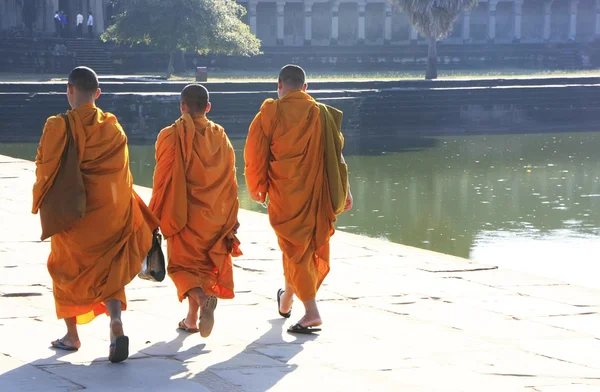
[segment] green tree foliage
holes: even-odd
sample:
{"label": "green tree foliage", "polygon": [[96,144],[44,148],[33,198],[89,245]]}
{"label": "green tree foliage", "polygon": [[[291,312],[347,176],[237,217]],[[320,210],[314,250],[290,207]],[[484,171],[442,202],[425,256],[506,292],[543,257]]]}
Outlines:
{"label": "green tree foliage", "polygon": [[121,0],[118,7],[121,11],[114,19],[114,23],[102,35],[102,40],[131,45],[142,44],[170,53],[170,57],[167,76],[172,74],[175,54],[179,52],[196,52],[200,54],[212,53],[230,55],[252,56],[260,53],[260,42],[250,31],[248,26],[239,19],[246,13],[245,8],[233,0]]}
{"label": "green tree foliage", "polygon": [[428,61],[428,66],[426,74],[426,79],[433,79],[437,78],[437,41],[444,39],[450,34],[456,21],[462,12],[473,9],[477,4],[477,0],[390,0],[395,5],[407,14],[409,21],[420,34],[429,40]]}

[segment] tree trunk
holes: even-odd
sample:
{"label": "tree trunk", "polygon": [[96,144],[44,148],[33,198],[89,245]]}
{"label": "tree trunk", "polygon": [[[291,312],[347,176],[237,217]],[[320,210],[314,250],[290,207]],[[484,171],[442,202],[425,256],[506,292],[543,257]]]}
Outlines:
{"label": "tree trunk", "polygon": [[428,80],[437,79],[438,75],[437,70],[437,41],[434,39],[430,39],[428,46],[428,62],[426,76],[425,78]]}
{"label": "tree trunk", "polygon": [[186,71],[186,68],[185,51],[180,50],[179,52],[180,54],[181,68],[181,72],[183,75]]}
{"label": "tree trunk", "polygon": [[172,51],[170,53],[168,66],[166,75],[167,79],[169,78],[173,75],[174,67],[174,63],[175,53],[176,52]]}

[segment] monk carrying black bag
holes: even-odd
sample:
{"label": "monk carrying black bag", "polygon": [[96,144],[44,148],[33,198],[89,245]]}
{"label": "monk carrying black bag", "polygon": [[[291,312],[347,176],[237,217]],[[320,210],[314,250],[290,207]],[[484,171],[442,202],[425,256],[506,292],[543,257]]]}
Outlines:
{"label": "monk carrying black bag", "polygon": [[163,253],[161,245],[162,241],[162,237],[157,228],[153,233],[152,247],[143,261],[142,269],[138,276],[140,278],[146,280],[158,282],[162,282],[166,275],[166,269],[164,253]]}

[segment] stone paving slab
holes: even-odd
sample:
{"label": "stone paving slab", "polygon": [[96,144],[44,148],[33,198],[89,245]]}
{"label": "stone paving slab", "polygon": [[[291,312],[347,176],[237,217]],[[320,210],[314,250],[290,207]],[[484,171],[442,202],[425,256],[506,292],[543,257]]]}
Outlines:
{"label": "stone paving slab", "polygon": [[600,340],[600,314],[596,313],[592,313],[590,314],[583,314],[571,316],[545,317],[538,318],[531,320],[533,321],[550,326],[561,328],[565,330],[578,330],[580,333],[589,335],[599,340]]}
{"label": "stone paving slab", "polygon": [[180,376],[182,372],[181,362],[173,359],[163,358],[148,358],[138,365],[138,360],[133,359],[117,367],[107,361],[99,361],[81,365],[61,366],[47,366],[42,368],[47,372],[66,380],[71,380],[85,387],[85,390],[106,391],[145,391],[150,390],[202,392],[210,392],[208,389],[199,384]]}
{"label": "stone paving slab", "polygon": [[536,276],[521,272],[514,271],[506,269],[494,269],[492,270],[487,270],[477,271],[477,273],[468,272],[464,273],[453,273],[448,276],[495,287],[508,288],[512,288],[517,287],[522,288],[536,286],[554,286],[558,285],[563,286],[568,284],[563,282],[543,277]]}
{"label": "stone paving slab", "polygon": [[58,391],[78,391],[84,389],[83,387],[54,374],[48,372],[43,369],[11,357],[6,354],[0,356],[0,391],[29,391],[33,392]]}
{"label": "stone paving slab", "polygon": [[[283,280],[281,258],[274,235],[264,214],[240,211],[243,257],[235,260],[236,299],[219,302],[214,332],[207,340],[175,330],[178,322],[184,317],[187,305],[177,302],[175,288],[168,278],[159,284],[135,279],[127,289],[129,308],[124,315],[125,327],[131,341],[131,360],[117,366],[108,362],[108,318],[102,317],[79,328],[83,347],[76,353],[56,352],[48,347],[50,341],[64,334],[64,325],[55,318],[51,281],[46,268],[50,242],[39,242],[39,217],[30,214],[34,164],[0,155],[0,263],[0,391],[172,391],[246,392],[251,391],[499,391],[559,392],[600,391],[600,290],[587,289],[557,281],[339,231],[332,239],[332,269],[318,296],[324,321],[322,334],[296,337],[285,332],[286,327],[302,315],[302,304],[294,302],[292,320],[278,318],[275,295]],[[148,199],[150,190],[136,186],[141,196]]]}
{"label": "stone paving slab", "polygon": [[600,384],[596,385],[583,384],[575,383],[560,385],[547,386],[543,387],[531,388],[532,391],[543,392],[597,392],[600,388]]}

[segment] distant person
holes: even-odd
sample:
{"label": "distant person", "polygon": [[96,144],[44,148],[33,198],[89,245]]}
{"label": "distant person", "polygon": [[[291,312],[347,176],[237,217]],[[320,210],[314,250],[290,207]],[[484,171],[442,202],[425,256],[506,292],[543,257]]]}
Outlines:
{"label": "distant person", "polygon": [[304,303],[305,315],[287,331],[291,333],[311,333],[320,330],[322,321],[316,302],[317,291],[330,269],[329,263],[330,255],[329,240],[334,231],[335,215],[352,208],[352,197],[348,188],[347,168],[342,155],[343,137],[340,130],[342,113],[334,108],[318,103],[307,93],[306,74],[300,66],[288,65],[281,69],[278,80],[278,100],[269,99],[265,101],[250,127],[245,149],[245,176],[248,190],[252,199],[261,203],[268,203],[268,215],[283,254],[283,267],[285,279],[285,289],[277,292],[278,311],[281,316],[287,318],[291,316],[292,303],[294,294]]}
{"label": "distant person", "polygon": [[60,11],[57,10],[55,13],[54,18],[55,33],[55,37],[60,37],[61,35],[62,24],[60,16]]}
{"label": "distant person", "polygon": [[61,25],[62,37],[66,37],[67,35],[67,17],[64,12],[65,11],[61,11],[60,16]]}
{"label": "distant person", "polygon": [[83,26],[84,18],[80,11],[78,13],[76,19],[77,35],[79,39],[83,38]]}
{"label": "distant person", "polygon": [[178,325],[179,329],[189,332],[200,332],[201,337],[208,337],[212,332],[217,298],[230,299],[234,297],[232,257],[240,256],[239,243],[235,235],[238,227],[238,198],[234,150],[223,128],[206,117],[211,108],[208,91],[201,84],[190,84],[182,90],[180,104],[181,117],[172,125],[162,130],[156,143],[156,167],[154,177],[154,185],[150,208],[160,220],[160,228],[167,240],[168,260],[168,274],[175,284],[179,301],[188,300],[188,314]]}
{"label": "distant person", "polygon": [[121,311],[126,309],[125,286],[140,272],[143,260],[151,248],[153,239],[152,230],[158,227],[158,222],[132,189],[133,181],[129,166],[127,138],[115,116],[96,107],[94,102],[100,95],[98,79],[94,71],[85,67],[78,67],[70,72],[67,87],[67,97],[72,110],[67,112],[69,128],[61,115],[49,117],[45,125],[36,157],[36,182],[33,188],[33,213],[37,213],[51,187],[59,170],[69,131],[76,145],[86,194],[86,214],[69,229],[51,237],[51,251],[48,261],[48,269],[53,282],[53,291],[57,317],[65,320],[67,331],[65,336],[52,342],[52,348],[70,351],[78,350],[81,345],[76,324],[86,324],[105,312],[110,315],[110,337],[109,360],[116,363],[127,359],[129,352],[129,340],[124,334]]}
{"label": "distant person", "polygon": [[87,21],[87,25],[89,38],[93,38],[94,37],[93,32],[94,20],[93,16],[91,12],[89,12],[88,20]]}

